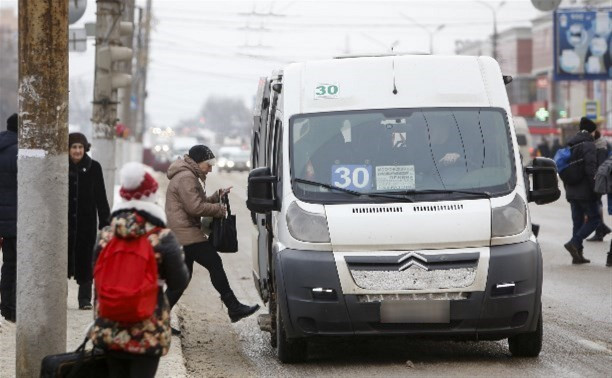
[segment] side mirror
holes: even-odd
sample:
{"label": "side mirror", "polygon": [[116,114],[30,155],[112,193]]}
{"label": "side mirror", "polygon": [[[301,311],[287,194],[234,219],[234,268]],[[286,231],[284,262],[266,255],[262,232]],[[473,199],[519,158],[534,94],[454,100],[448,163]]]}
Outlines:
{"label": "side mirror", "polygon": [[560,197],[561,193],[558,187],[558,179],[556,165],[552,159],[540,157],[535,157],[531,166],[526,167],[525,169],[528,175],[533,175],[532,184],[533,190],[528,190],[528,198],[529,202],[534,202],[539,205],[554,202]]}
{"label": "side mirror", "polygon": [[249,174],[247,192],[247,199],[246,203],[249,210],[256,213],[264,213],[278,209],[277,201],[273,198],[274,189],[274,185],[277,181],[277,177],[271,174],[270,168],[266,167],[260,167],[252,170]]}

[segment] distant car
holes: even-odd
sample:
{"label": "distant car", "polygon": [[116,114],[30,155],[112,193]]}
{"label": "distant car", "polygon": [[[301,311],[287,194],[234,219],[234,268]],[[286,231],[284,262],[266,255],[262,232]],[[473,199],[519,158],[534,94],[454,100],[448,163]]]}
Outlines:
{"label": "distant car", "polygon": [[219,171],[224,171],[228,172],[235,171],[246,171],[250,170],[251,166],[250,157],[250,151],[239,149],[234,150],[221,151],[218,158],[217,163],[218,168],[219,166]]}
{"label": "distant car", "polygon": [[513,117],[517,142],[519,146],[519,151],[521,158],[523,166],[528,166],[532,159],[532,139],[528,127],[527,123],[524,117],[515,116]]}

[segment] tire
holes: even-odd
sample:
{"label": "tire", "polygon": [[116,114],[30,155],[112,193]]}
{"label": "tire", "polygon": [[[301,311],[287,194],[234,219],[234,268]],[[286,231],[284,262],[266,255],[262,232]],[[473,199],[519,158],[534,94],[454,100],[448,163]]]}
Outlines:
{"label": "tire", "polygon": [[537,327],[535,331],[514,336],[508,338],[509,349],[513,357],[538,357],[542,348],[543,332],[543,328],[542,311],[540,311],[540,315],[538,319]]}
{"label": "tire", "polygon": [[271,326],[272,330],[271,331],[270,344],[273,348],[277,348],[277,330],[276,311],[277,305],[276,307],[276,302],[272,295],[270,299],[269,306],[269,312],[271,315]]}
{"label": "tire", "polygon": [[280,305],[277,301],[276,306],[276,337],[277,357],[281,363],[288,364],[305,361],[307,357],[307,341],[303,339],[288,339],[286,336],[282,314],[280,310]]}

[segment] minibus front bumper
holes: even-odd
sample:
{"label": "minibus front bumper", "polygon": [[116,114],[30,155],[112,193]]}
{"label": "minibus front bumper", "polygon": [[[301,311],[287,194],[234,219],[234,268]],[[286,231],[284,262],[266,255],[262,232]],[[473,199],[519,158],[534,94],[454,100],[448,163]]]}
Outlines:
{"label": "minibus front bumper", "polygon": [[[285,320],[286,333],[289,338],[319,336],[365,335],[406,335],[466,339],[499,339],[535,330],[541,307],[542,267],[541,253],[537,243],[529,241],[516,244],[490,247],[490,257],[484,291],[463,292],[459,291],[440,294],[398,295],[381,292],[377,295],[343,294],[333,252],[310,251],[286,249],[275,254],[275,272],[279,306]],[[437,313],[446,311],[442,320],[434,316],[430,320],[406,321],[389,318],[385,313],[389,307],[386,303],[395,300],[395,304],[408,305],[424,299],[429,302],[433,311]]]}

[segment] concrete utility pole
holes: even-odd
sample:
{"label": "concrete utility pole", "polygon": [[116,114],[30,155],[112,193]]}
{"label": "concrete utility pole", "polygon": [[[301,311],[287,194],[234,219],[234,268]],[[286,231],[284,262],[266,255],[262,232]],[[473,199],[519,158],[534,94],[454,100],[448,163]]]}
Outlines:
{"label": "concrete utility pole", "polygon": [[131,75],[118,72],[116,64],[121,60],[128,60],[132,58],[132,50],[127,47],[122,47],[120,39],[121,33],[121,17],[124,6],[123,2],[119,0],[97,0],[96,43],[96,64],[94,88],[93,114],[92,118],[93,128],[93,147],[95,151],[95,156],[102,166],[107,194],[110,206],[113,206],[115,175],[116,168],[115,159],[116,150],[115,137],[115,127],[117,120],[117,88],[128,87],[131,82]]}
{"label": "concrete utility pole", "polygon": [[[119,111],[119,120],[132,132],[134,131],[132,119],[131,98],[135,90],[135,83],[133,82],[129,87],[121,88],[118,90],[120,106]],[[134,16],[135,0],[125,0],[125,7],[122,16],[122,21],[129,23],[132,29],[125,37],[121,38],[123,46],[133,48],[133,38]],[[132,58],[121,63],[120,71],[132,75]]]}
{"label": "concrete utility pole", "polygon": [[497,23],[497,11],[506,4],[506,0],[502,1],[495,7],[483,1],[476,1],[480,4],[485,6],[491,10],[493,18],[493,24],[492,45],[492,57],[497,61],[497,44],[498,40]]}
{"label": "concrete utility pole", "polygon": [[41,361],[45,355],[65,352],[67,318],[66,307],[67,297],[68,167],[68,0],[19,0],[19,124],[18,182],[17,291],[16,371],[17,377],[39,377]]}
{"label": "concrete utility pole", "polygon": [[137,119],[135,127],[136,141],[141,145],[146,126],[146,115],[145,106],[147,94],[146,88],[148,64],[149,46],[152,12],[152,0],[147,0],[145,11],[140,17],[138,40],[137,67],[137,112],[136,117]]}

